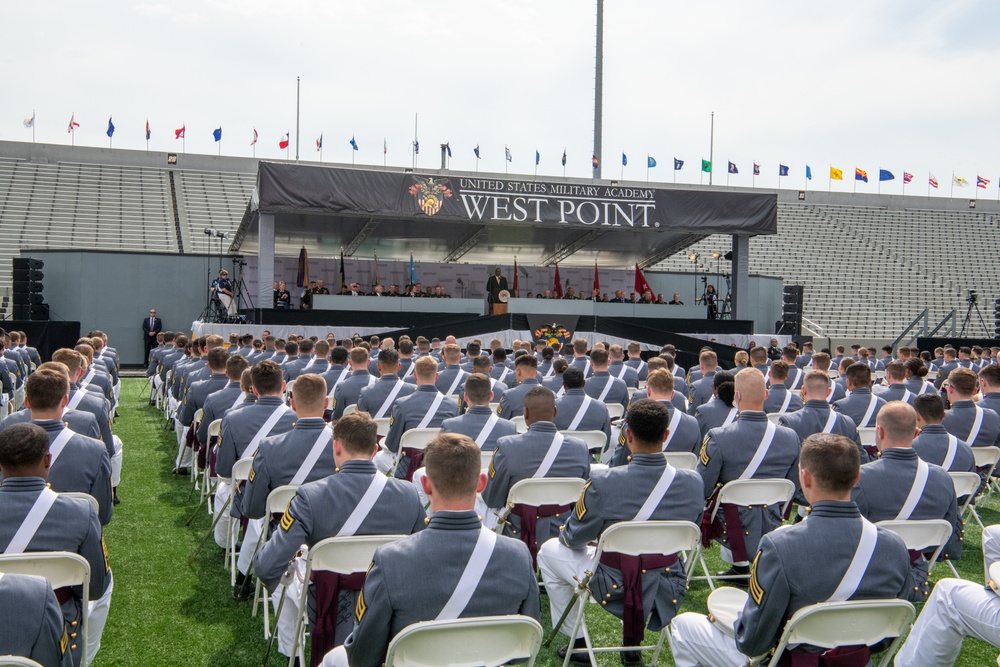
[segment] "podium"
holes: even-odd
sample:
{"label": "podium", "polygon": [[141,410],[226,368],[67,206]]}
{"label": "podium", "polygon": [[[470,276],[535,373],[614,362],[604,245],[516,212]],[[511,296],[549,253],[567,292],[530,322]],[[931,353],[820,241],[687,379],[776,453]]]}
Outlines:
{"label": "podium", "polygon": [[491,305],[491,309],[492,315],[505,315],[508,311],[508,307],[507,303],[496,302]]}

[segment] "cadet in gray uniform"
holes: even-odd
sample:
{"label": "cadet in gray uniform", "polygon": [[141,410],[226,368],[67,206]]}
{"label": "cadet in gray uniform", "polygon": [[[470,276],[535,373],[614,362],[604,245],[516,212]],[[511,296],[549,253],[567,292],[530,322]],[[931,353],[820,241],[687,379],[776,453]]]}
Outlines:
{"label": "cadet in gray uniform", "polygon": [[603,403],[618,403],[622,405],[623,409],[627,407],[629,400],[629,395],[626,383],[610,374],[609,369],[609,356],[607,350],[597,349],[591,352],[591,366],[593,373],[586,381],[584,389],[587,395]]}
{"label": "cadet in gray uniform", "polygon": [[45,667],[73,667],[72,655],[69,651],[70,637],[64,626],[59,603],[48,581],[39,576],[0,573],[0,627],[4,628],[0,636],[0,655],[10,655],[27,658]]}
{"label": "cadet in gray uniform", "polygon": [[377,361],[377,370],[379,377],[377,381],[361,390],[357,404],[359,412],[367,412],[375,419],[388,417],[396,400],[410,395],[416,390],[415,386],[406,383],[398,376],[399,364],[399,356],[394,348],[383,348],[379,353]]}
{"label": "cadet in gray uniform", "polygon": [[554,360],[547,374],[543,374],[543,378],[541,384],[546,387],[555,392],[563,387],[562,375],[569,366],[565,359],[560,358]]}
{"label": "cadet in gray uniform", "polygon": [[332,407],[334,421],[343,416],[345,407],[353,404],[357,404],[361,390],[374,384],[378,379],[368,372],[368,352],[364,348],[356,347],[350,351],[350,361],[351,373],[343,381],[339,383],[333,391],[334,397]]}
{"label": "cadet in gray uniform", "polygon": [[244,357],[238,354],[230,355],[226,363],[226,376],[228,380],[228,384],[208,396],[203,405],[203,418],[198,431],[198,441],[206,446],[210,443],[208,433],[210,424],[218,419],[222,419],[227,412],[243,401],[243,392],[240,385],[240,381],[243,371],[249,368],[249,364]]}
{"label": "cadet in gray uniform", "polygon": [[610,346],[609,351],[610,362],[608,370],[611,376],[623,381],[628,388],[637,388],[639,379],[636,369],[625,364],[625,354],[621,345],[616,344]]}
{"label": "cadet in gray uniform", "polygon": [[350,374],[349,357],[349,353],[346,348],[339,346],[334,346],[330,352],[330,364],[328,370],[322,374],[326,382],[329,395],[334,392],[337,385],[344,380]]}
{"label": "cadet in gray uniform", "polygon": [[[366,414],[358,412],[338,420],[333,432],[333,456],[338,468],[338,473],[300,486],[270,538],[253,559],[254,570],[270,591],[278,596],[274,601],[276,612],[281,595],[285,597],[277,624],[279,650],[287,656],[290,652],[301,589],[300,579],[296,577],[286,591],[282,591],[279,580],[302,544],[310,548],[325,538],[357,535],[412,534],[425,527],[425,514],[412,484],[388,478],[378,472],[370,459],[376,451],[376,423]],[[329,582],[315,583],[320,589],[315,596],[325,602],[318,624],[313,617],[313,652],[325,653],[343,642],[353,628],[355,607],[358,590],[346,590],[342,581],[337,601],[332,599]],[[304,569],[304,559],[299,558],[296,569]],[[325,636],[334,641],[316,642]],[[369,495],[371,489],[379,489],[377,494]]]}
{"label": "cadet in gray uniform", "polygon": [[304,373],[311,373],[323,376],[328,372],[330,365],[329,361],[330,351],[330,344],[324,340],[320,340],[315,342],[312,349],[313,353],[306,362],[304,366],[296,375],[296,377]]}
{"label": "cadet in gray uniform", "polygon": [[52,358],[53,362],[64,364],[69,369],[70,379],[70,394],[67,409],[87,412],[93,415],[101,432],[101,438],[111,458],[115,456],[115,444],[111,431],[109,408],[103,399],[82,388],[79,384],[79,380],[82,376],[83,357],[77,351],[66,348],[62,348],[53,353]]}
{"label": "cadet in gray uniform", "polygon": [[49,439],[50,470],[48,476],[50,487],[57,492],[79,492],[89,494],[97,500],[99,508],[98,516],[102,525],[107,525],[111,521],[113,506],[111,479],[111,462],[102,441],[74,433],[61,419],[61,413],[68,399],[69,383],[66,374],[43,368],[30,375],[25,384],[25,403],[33,423],[41,427],[46,433]]}
{"label": "cadet in gray uniform", "polygon": [[870,368],[864,364],[854,364],[846,370],[847,387],[850,392],[849,396],[834,403],[834,409],[843,414],[849,416],[858,428],[874,426],[876,417],[879,412],[886,403],[885,400],[873,394],[871,388],[871,380],[872,376]]}
{"label": "cadet in gray uniform", "polygon": [[[906,598],[913,587],[906,547],[898,536],[863,519],[850,495],[860,474],[855,442],[835,434],[816,434],[806,439],[800,453],[800,487],[812,510],[807,520],[764,535],[752,565],[748,599],[731,632],[724,632],[704,615],[687,612],[674,618],[672,626],[672,646],[676,667],[745,665],[748,656],[760,656],[774,648],[788,619],[800,608],[824,601]],[[855,655],[852,648],[840,652],[845,665],[867,665],[868,647],[861,647]],[[816,649],[801,645],[796,651],[816,653]],[[856,569],[850,567],[856,558],[860,558]]]}
{"label": "cadet in gray uniform", "polygon": [[733,375],[727,371],[718,371],[712,375],[710,379],[713,385],[714,397],[694,410],[694,416],[698,423],[703,437],[713,428],[728,425],[734,422],[738,416],[738,410],[734,402],[735,389]]}
{"label": "cadet in gray uniform", "polygon": [[972,398],[976,391],[977,377],[970,369],[959,368],[952,371],[947,387],[947,393],[951,408],[947,412],[942,424],[948,432],[965,441],[972,447],[1000,445],[1000,416],[991,409],[978,406],[973,402]]}
{"label": "cadet in gray uniform", "polygon": [[209,396],[213,393],[225,388],[229,382],[226,372],[229,355],[223,348],[218,347],[209,351],[207,355],[207,366],[212,373],[207,379],[196,381],[192,384],[183,399],[183,404],[178,413],[177,422],[182,428],[179,434],[179,449],[175,463],[175,469],[186,469],[191,465],[194,451],[192,447],[187,446],[186,433],[193,423],[195,414],[198,410],[203,408]]}
{"label": "cadet in gray uniform", "polygon": [[[735,378],[735,401],[740,418],[729,425],[709,430],[702,445],[697,469],[704,481],[704,495],[712,506],[714,497],[724,484],[739,479],[787,479],[798,485],[799,436],[787,427],[773,425],[762,410],[767,392],[763,375],[755,369],[743,369]],[[749,575],[749,556],[756,554],[761,537],[781,525],[783,517],[778,505],[748,507],[723,505],[717,515],[717,523],[706,531],[710,536],[718,538],[722,547],[722,560],[733,565],[724,575]]]}
{"label": "cadet in gray uniform", "polygon": [[1000,415],[1000,366],[987,363],[978,373],[980,391],[982,395],[982,397],[978,404],[980,407],[992,409]]}
{"label": "cadet in gray uniform", "polygon": [[[0,432],[0,472],[2,476],[0,487],[0,553],[9,554],[62,551],[79,554],[86,559],[90,567],[89,599],[94,606],[89,613],[88,656],[81,656],[82,642],[79,637],[82,596],[74,588],[60,589],[56,596],[60,599],[64,625],[68,638],[68,650],[73,656],[73,665],[81,665],[84,658],[92,659],[98,649],[106,620],[113,584],[106,558],[100,523],[97,514],[88,501],[62,496],[46,488],[46,481],[49,469],[49,438],[43,429],[33,424],[17,424]],[[36,507],[47,510],[34,525],[24,525],[29,514]]]}
{"label": "cadet in gray uniform", "polygon": [[[852,498],[865,518],[873,522],[895,519],[905,520],[946,519],[953,527],[952,534],[940,557],[960,561],[964,528],[959,512],[953,483],[944,468],[921,460],[911,446],[916,430],[916,412],[908,404],[898,401],[884,407],[876,421],[876,444],[882,457],[862,467],[860,480],[852,493]],[[927,561],[920,552],[911,552],[910,556],[914,588],[908,598],[911,602],[921,602],[929,592],[928,583]]]}
{"label": "cadet in gray uniform", "polygon": [[460,366],[461,356],[461,350],[458,345],[450,344],[444,346],[443,351],[444,368],[440,370],[435,384],[438,391],[447,396],[459,395],[464,380],[469,374]]}
{"label": "cadet in gray uniform", "polygon": [[584,389],[585,382],[582,371],[575,367],[569,367],[562,375],[563,380],[564,394],[556,400],[554,421],[556,428],[560,430],[601,431],[605,434],[607,441],[610,442],[611,433],[609,413],[605,403],[587,395]]}
{"label": "cadet in gray uniform", "polygon": [[[627,446],[633,453],[629,465],[594,471],[566,525],[557,537],[542,545],[538,555],[539,568],[549,599],[552,618],[557,620],[570,604],[584,570],[590,569],[595,547],[591,545],[607,527],[622,521],[641,520],[678,520],[698,522],[703,511],[700,476],[693,471],[676,469],[667,464],[661,453],[669,422],[668,407],[654,401],[644,400],[632,405],[626,416],[629,427],[626,431]],[[646,556],[635,567],[642,567],[641,588],[630,590],[628,582],[623,582],[622,565],[629,556],[608,553],[598,565],[589,588],[606,610],[618,617],[636,621],[624,624],[624,646],[641,643],[645,624],[654,632],[669,624],[683,602],[686,592],[684,568],[674,555],[666,558]],[[638,653],[622,653],[625,665],[642,664]],[[570,656],[575,661],[586,660],[586,653],[576,651]],[[572,636],[574,648],[581,648],[584,639]],[[633,596],[642,602],[638,605],[629,605],[627,600]],[[556,653],[564,658],[568,647],[563,646]],[[570,632],[569,624],[563,624],[563,632]],[[566,617],[575,619],[576,609]]]}
{"label": "cadet in gray uniform", "polygon": [[767,397],[762,408],[766,414],[777,414],[796,411],[801,409],[803,405],[802,399],[788,390],[784,383],[787,378],[789,368],[786,362],[781,359],[773,363],[770,369],[770,376],[771,382]]}
{"label": "cadet in gray uniform", "polygon": [[[405,627],[424,620],[519,614],[539,619],[538,589],[527,548],[518,541],[485,530],[474,510],[476,493],[484,488],[485,479],[481,472],[480,450],[469,438],[456,434],[440,434],[426,449],[425,461],[427,472],[421,484],[431,501],[432,516],[425,530],[377,550],[356,606],[356,626],[342,648],[336,649],[324,658],[323,666],[376,667],[384,663],[388,642]],[[485,556],[473,558],[474,551]]]}
{"label": "cadet in gray uniform", "polygon": [[[490,357],[486,355],[480,355],[473,361],[472,368],[472,372],[484,375],[489,378],[491,390],[493,396],[490,402],[499,403],[508,388],[507,384],[492,377],[491,373],[493,369],[490,361]],[[459,404],[459,412],[464,413],[466,406],[464,401],[460,397]],[[506,379],[513,383],[515,378],[512,370],[507,373]],[[464,381],[469,380],[467,375]],[[463,384],[463,393],[464,391],[464,382]]]}
{"label": "cadet in gray uniform", "polygon": [[588,345],[586,340],[582,339],[575,339],[572,344],[573,355],[569,360],[569,365],[580,369],[584,374],[585,378],[590,376],[593,372],[591,359],[587,354]]}
{"label": "cadet in gray uniform", "polygon": [[516,435],[516,426],[508,420],[502,419],[490,409],[489,404],[492,400],[491,377],[476,372],[465,381],[463,400],[468,407],[464,415],[444,420],[441,425],[442,433],[449,432],[457,433],[470,437],[483,451],[492,451],[496,449],[498,440],[502,437]]}
{"label": "cadet in gray uniform", "polygon": [[528,391],[540,384],[537,377],[537,361],[533,355],[528,354],[516,357],[514,370],[517,386],[512,387],[505,392],[499,403],[497,411],[500,418],[509,419],[523,414],[523,400]]}
{"label": "cadet in gray uniform", "polygon": [[314,344],[310,339],[305,338],[297,343],[286,343],[286,362],[282,364],[283,374],[286,383],[295,379],[302,373],[305,366],[311,361]]}
{"label": "cadet in gray uniform", "polygon": [[919,395],[914,399],[913,406],[916,413],[916,423],[921,433],[912,441],[912,448],[920,458],[929,463],[943,467],[947,472],[974,472],[976,469],[974,453],[968,443],[947,432],[942,423],[945,414],[943,400],[935,393]]}
{"label": "cadet in gray uniform", "polygon": [[691,383],[689,391],[690,406],[688,411],[693,415],[698,407],[708,402],[713,396],[713,379],[718,367],[718,361],[716,353],[711,350],[703,350],[699,356],[699,365],[702,375],[698,380]]}
{"label": "cadet in gray uniform", "polygon": [[[552,365],[555,360],[555,354],[553,349],[545,344],[540,353],[536,353],[536,358],[539,362],[538,369],[539,375],[544,378],[552,375]],[[503,381],[512,376],[512,369],[506,364],[513,362],[508,362],[504,353],[502,361],[497,362],[494,356],[494,362],[502,364],[509,374],[505,376]],[[500,375],[504,375],[501,370]]]}
{"label": "cadet in gray uniform", "polygon": [[906,383],[906,367],[901,361],[890,361],[886,366],[884,380],[886,385],[873,387],[872,391],[886,402],[897,401],[903,401],[911,405],[917,394],[909,390]]}
{"label": "cadet in gray uniform", "polygon": [[794,430],[802,441],[811,435],[818,433],[831,433],[845,436],[854,441],[859,451],[859,460],[865,464],[869,459],[869,455],[862,446],[855,424],[851,418],[834,410],[826,400],[831,391],[829,375],[817,371],[808,372],[802,386],[803,408],[797,412],[784,414],[779,419],[779,424]]}
{"label": "cadet in gray uniform", "polygon": [[[651,399],[667,406],[669,419],[667,436],[663,443],[663,452],[688,452],[698,454],[702,436],[697,420],[680,409],[673,402],[673,383],[681,381],[668,371],[661,369],[650,371],[647,377],[647,389],[643,392]],[[629,461],[632,453],[629,448],[625,431],[627,427],[627,419],[623,419],[620,425],[620,431],[615,452],[609,462],[610,466],[626,465]],[[639,400],[633,400],[630,406],[638,404]]]}
{"label": "cadet in gray uniform", "polygon": [[[402,434],[411,428],[439,428],[444,420],[457,415],[457,400],[446,396],[437,390],[434,384],[437,376],[437,365],[430,356],[418,358],[415,362],[416,391],[409,396],[396,401],[391,413],[389,430],[383,444],[393,455],[399,451]],[[396,478],[412,479],[413,472],[420,467],[418,460],[411,468],[411,454],[417,453],[404,452],[394,472]],[[375,458],[376,465],[383,471],[388,471],[392,464],[390,456],[384,452],[380,452]]]}
{"label": "cadet in gray uniform", "polygon": [[627,353],[628,351],[628,360],[624,363],[636,370],[638,381],[644,381],[647,379],[649,370],[648,365],[641,357],[641,345],[637,342],[633,341],[628,344]]}
{"label": "cadet in gray uniform", "polygon": [[935,388],[940,389],[945,381],[955,369],[959,368],[959,364],[957,360],[957,351],[950,347],[944,349],[944,363],[938,367],[938,375],[934,382]]}

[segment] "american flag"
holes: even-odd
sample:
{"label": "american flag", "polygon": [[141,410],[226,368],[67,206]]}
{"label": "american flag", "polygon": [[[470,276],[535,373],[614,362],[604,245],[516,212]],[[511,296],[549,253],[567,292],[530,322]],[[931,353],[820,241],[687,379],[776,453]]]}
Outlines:
{"label": "american flag", "polygon": [[977,175],[977,188],[987,189],[986,188],[990,182],[989,180]]}
{"label": "american flag", "polygon": [[904,171],[903,178],[903,183],[906,184],[910,183],[913,179],[913,175]]}
{"label": "american flag", "polygon": [[938,180],[936,178],[933,174],[929,174],[929,185],[934,188],[937,189],[939,186]]}

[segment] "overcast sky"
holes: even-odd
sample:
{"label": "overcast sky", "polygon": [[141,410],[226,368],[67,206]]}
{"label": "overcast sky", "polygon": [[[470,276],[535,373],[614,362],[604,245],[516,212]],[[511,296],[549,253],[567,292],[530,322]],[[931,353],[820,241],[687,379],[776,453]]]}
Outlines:
{"label": "overcast sky", "polygon": [[[145,149],[145,121],[152,126],[152,150],[181,150],[173,129],[187,125],[186,152],[216,154],[212,130],[223,127],[222,153],[250,157],[252,129],[258,130],[257,157],[284,158],[277,141],[289,130],[295,152],[295,76],[302,77],[300,151],[303,160],[318,160],[315,139],[324,133],[323,161],[351,162],[351,135],[358,141],[357,163],[382,164],[385,139],[389,164],[409,165],[415,113],[419,114],[420,166],[437,167],[440,143],[451,142],[454,169],[475,170],[474,146],[481,146],[480,171],[504,172],[504,144],[512,153],[511,173],[533,173],[535,149],[542,155],[538,174],[562,175],[562,150],[568,153],[567,176],[589,177],[592,149],[596,2],[589,0],[409,0],[266,2],[259,0],[204,0],[161,4],[122,2],[29,2],[3,4],[4,39],[0,42],[1,140],[32,140],[22,121],[36,111],[36,141],[69,144],[67,124],[75,111],[77,145],[107,146],[107,116],[114,116],[114,148]],[[677,182],[698,183],[700,159],[709,157],[710,113],[715,112],[715,183],[725,183],[727,160],[740,169],[730,184],[750,186],[753,160],[763,165],[757,186],[776,187],[779,162],[791,168],[783,187],[802,187],[806,163],[812,167],[814,188],[826,189],[830,164],[843,169],[846,180],[833,190],[851,191],[854,167],[866,168],[871,182],[858,190],[875,192],[879,167],[893,171],[897,180],[883,184],[882,192],[901,192],[903,170],[916,176],[906,192],[925,195],[928,171],[935,173],[946,196],[952,171],[974,182],[977,173],[992,180],[985,196],[996,196],[1000,182],[1000,86],[995,85],[1000,67],[1000,3],[982,0],[833,3],[719,1],[687,3],[659,0],[607,0],[605,7],[604,82],[604,177],[619,177],[622,151],[627,154],[626,180],[645,180],[647,153],[658,161],[650,180],[673,180],[672,158],[686,160]]]}

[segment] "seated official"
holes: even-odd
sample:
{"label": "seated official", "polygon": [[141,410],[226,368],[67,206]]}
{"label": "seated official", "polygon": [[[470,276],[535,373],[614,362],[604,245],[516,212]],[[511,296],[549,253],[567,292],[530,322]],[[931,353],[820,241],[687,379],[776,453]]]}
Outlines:
{"label": "seated official", "polygon": [[606,404],[588,395],[584,390],[585,383],[582,371],[575,367],[569,367],[562,375],[564,392],[562,396],[556,400],[555,407],[556,411],[554,421],[556,428],[560,430],[602,431],[610,442],[611,433],[609,412]]}
{"label": "seated official", "polygon": [[[701,480],[695,471],[674,469],[661,454],[663,443],[668,434],[669,414],[667,406],[647,399],[632,406],[626,416],[626,439],[632,454],[630,465],[594,471],[566,525],[559,535],[543,544],[538,555],[539,568],[550,602],[551,617],[557,621],[574,600],[577,584],[591,564],[595,551],[593,544],[607,527],[622,521],[641,520],[679,520],[697,522],[702,513]],[[606,552],[591,581],[590,590],[606,610],[627,621],[623,628],[623,645],[641,644],[644,626],[656,632],[671,622],[686,596],[684,567],[675,556],[643,556],[640,586],[623,585],[622,570],[629,556]],[[624,665],[642,664],[638,652],[622,653]],[[590,663],[586,651],[572,651],[571,662]],[[582,634],[571,638],[574,650],[585,646]],[[564,658],[569,646],[558,648],[557,655]],[[566,615],[568,619],[576,618],[575,610]],[[568,624],[562,624],[563,631],[568,632]]]}
{"label": "seated official", "polygon": [[275,302],[274,307],[281,310],[289,310],[291,307],[291,296],[289,291],[287,290],[285,281],[279,281],[277,290],[275,290],[274,297]]}
{"label": "seated official", "polygon": [[968,443],[947,432],[942,423],[945,413],[943,401],[935,392],[916,396],[913,401],[919,435],[913,439],[912,448],[920,458],[929,463],[943,467],[947,472],[972,472],[976,471],[975,456]]}
{"label": "seated official", "polygon": [[39,576],[16,574],[0,574],[0,627],[4,628],[0,635],[0,655],[28,658],[45,667],[73,667],[72,653],[67,650],[69,636],[65,630],[59,603],[51,586],[47,580]]}
{"label": "seated official", "polygon": [[801,409],[803,405],[802,399],[786,387],[784,383],[787,378],[789,370],[788,364],[781,359],[772,364],[769,375],[771,381],[768,395],[763,407],[766,414],[779,414],[787,412],[794,412]]}
{"label": "seated official", "polygon": [[[485,476],[481,473],[480,450],[469,438],[456,434],[441,434],[427,446],[425,457],[426,473],[421,485],[431,500],[432,515],[424,531],[377,549],[356,607],[356,626],[343,647],[336,649],[324,658],[323,666],[376,667],[383,664],[390,641],[404,628],[419,621],[517,614],[539,619],[538,588],[528,552],[521,542],[485,530],[474,510],[476,493],[485,487]],[[474,552],[489,555],[473,558]]]}
{"label": "seated official", "polygon": [[[697,454],[702,441],[702,436],[697,420],[686,413],[673,402],[674,395],[673,384],[676,378],[664,369],[652,370],[647,377],[646,395],[648,399],[666,405],[669,417],[668,430],[662,449],[666,452],[688,452]],[[628,464],[632,454],[626,437],[627,419],[623,419],[618,426],[619,431],[616,448],[609,463],[612,467]],[[638,403],[640,399],[631,401],[630,408]]]}
{"label": "seated official", "polygon": [[[676,667],[730,667],[745,664],[748,656],[761,656],[776,647],[787,620],[802,607],[828,601],[906,598],[913,587],[906,547],[898,536],[863,519],[851,498],[851,491],[860,476],[856,445],[849,438],[832,434],[815,434],[803,442],[799,462],[800,487],[812,510],[807,520],[764,535],[752,565],[748,597],[743,610],[731,628],[721,629],[706,616],[687,612],[672,620],[672,647]],[[838,665],[868,665],[869,647],[840,647]],[[849,568],[858,556],[868,561],[862,576],[848,587],[842,586]],[[819,650],[802,644],[792,651],[816,654]]]}

